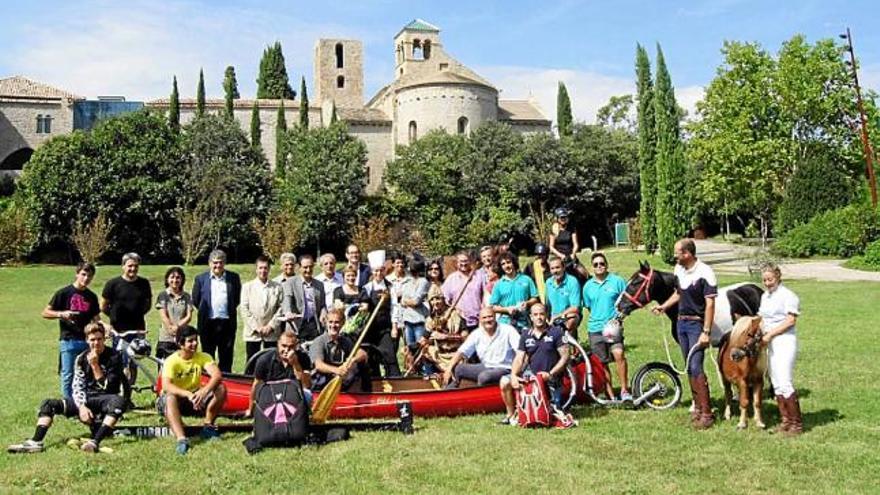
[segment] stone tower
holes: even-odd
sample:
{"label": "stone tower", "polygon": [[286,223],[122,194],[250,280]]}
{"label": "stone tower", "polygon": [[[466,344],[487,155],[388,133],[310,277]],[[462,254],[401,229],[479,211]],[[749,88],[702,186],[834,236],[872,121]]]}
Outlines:
{"label": "stone tower", "polygon": [[364,104],[363,93],[363,53],[362,42],[355,40],[331,39],[319,39],[315,45],[314,70],[314,76],[315,100],[317,104],[323,106],[333,100],[337,108],[362,108]]}
{"label": "stone tower", "polygon": [[411,75],[415,72],[427,72],[435,69],[431,58],[436,54],[442,55],[442,47],[440,43],[439,28],[421,19],[416,19],[404,27],[394,38],[395,52],[395,78],[399,79],[402,75]]}

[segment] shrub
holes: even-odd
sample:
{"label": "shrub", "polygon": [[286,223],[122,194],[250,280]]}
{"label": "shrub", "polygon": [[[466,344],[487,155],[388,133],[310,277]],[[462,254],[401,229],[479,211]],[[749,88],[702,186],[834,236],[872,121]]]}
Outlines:
{"label": "shrub", "polygon": [[4,205],[0,205],[0,262],[13,261],[19,261],[29,254],[37,239],[37,235],[34,226],[25,209],[13,202],[9,202]]}
{"label": "shrub", "polygon": [[805,224],[818,214],[845,206],[852,201],[856,188],[852,179],[845,168],[830,161],[822,155],[810,157],[801,162],[785,189],[785,195],[779,207],[774,224],[777,236],[799,225]]}
{"label": "shrub", "polygon": [[869,244],[880,237],[880,220],[876,211],[866,204],[855,204],[818,215],[808,223],[794,228],[780,238],[773,247],[773,251],[778,255],[790,257],[807,257],[815,255],[827,255],[839,257],[849,257],[863,253]]}
{"label": "shrub", "polygon": [[110,235],[113,227],[111,223],[104,212],[99,212],[92,222],[73,226],[73,230],[71,236],[71,241],[84,261],[92,263],[96,263],[100,256],[109,250],[111,243]]}
{"label": "shrub", "polygon": [[880,239],[878,239],[869,244],[865,251],[863,259],[865,263],[873,267],[880,269]]}
{"label": "shrub", "polygon": [[300,244],[302,240],[302,220],[289,208],[281,208],[272,212],[262,221],[258,219],[252,220],[251,225],[258,237],[264,253],[274,261],[278,261],[282,253],[294,251]]}

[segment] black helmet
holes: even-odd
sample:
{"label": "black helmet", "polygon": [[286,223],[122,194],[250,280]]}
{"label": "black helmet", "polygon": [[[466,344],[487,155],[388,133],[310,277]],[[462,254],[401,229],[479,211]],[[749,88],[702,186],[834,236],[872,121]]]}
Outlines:
{"label": "black helmet", "polygon": [[549,251],[548,247],[543,243],[539,243],[535,245],[535,255],[539,256],[544,255],[548,255]]}
{"label": "black helmet", "polygon": [[569,209],[565,207],[559,207],[554,210],[555,215],[557,218],[562,217],[568,217],[571,213]]}

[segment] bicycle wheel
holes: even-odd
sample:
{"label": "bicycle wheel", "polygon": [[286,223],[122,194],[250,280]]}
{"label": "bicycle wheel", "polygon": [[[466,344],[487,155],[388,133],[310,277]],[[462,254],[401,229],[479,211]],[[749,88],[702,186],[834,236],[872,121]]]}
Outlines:
{"label": "bicycle wheel", "polygon": [[661,410],[673,408],[679,403],[682,395],[682,386],[679,377],[666,363],[652,362],[646,364],[640,368],[633,380],[633,394],[637,400],[656,387],[657,391],[645,400],[644,404],[652,409]]}

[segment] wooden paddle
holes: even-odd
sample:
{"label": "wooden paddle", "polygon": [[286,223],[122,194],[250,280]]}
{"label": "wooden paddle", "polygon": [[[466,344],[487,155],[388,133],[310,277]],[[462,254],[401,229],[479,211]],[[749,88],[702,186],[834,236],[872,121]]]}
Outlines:
{"label": "wooden paddle", "polygon": [[442,328],[446,328],[446,325],[453,312],[456,311],[456,307],[466,290],[469,284],[473,278],[477,270],[472,267],[469,275],[465,283],[456,296],[452,303],[447,309],[444,313],[440,320]]}
{"label": "wooden paddle", "polygon": [[[327,419],[341,391],[342,383],[342,377],[336,375],[331,380],[323,389],[314,403],[312,410],[311,421],[315,423],[324,423]],[[352,365],[358,353],[357,351],[371,326],[379,310],[388,298],[388,292],[382,293],[382,295],[360,335],[353,347],[352,353],[343,364],[343,367],[347,369]]]}

